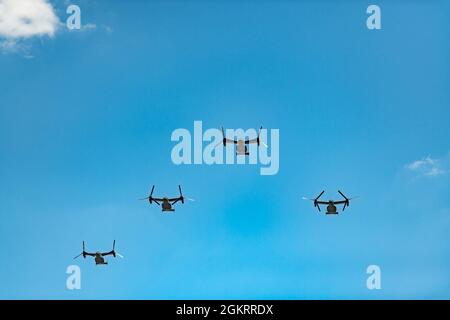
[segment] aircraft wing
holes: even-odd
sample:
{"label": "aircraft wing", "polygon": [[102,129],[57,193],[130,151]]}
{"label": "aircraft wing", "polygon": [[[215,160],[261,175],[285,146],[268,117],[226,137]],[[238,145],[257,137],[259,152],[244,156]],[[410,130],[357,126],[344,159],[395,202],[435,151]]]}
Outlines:
{"label": "aircraft wing", "polygon": [[336,201],[332,202],[336,205],[339,204],[343,204],[347,202],[347,200],[343,200],[339,201]]}
{"label": "aircraft wing", "polygon": [[245,140],[245,144],[248,144],[257,143],[257,140],[259,139],[256,138],[254,139]]}
{"label": "aircraft wing", "polygon": [[169,198],[168,201],[170,202],[174,202],[171,204],[173,204],[181,200],[181,197],[176,197],[178,198]]}
{"label": "aircraft wing", "polygon": [[93,253],[84,252],[85,257],[86,256],[90,256],[95,257],[95,254]]}
{"label": "aircraft wing", "polygon": [[226,142],[228,143],[232,143],[237,144],[238,143],[237,140],[236,140],[225,138]]}

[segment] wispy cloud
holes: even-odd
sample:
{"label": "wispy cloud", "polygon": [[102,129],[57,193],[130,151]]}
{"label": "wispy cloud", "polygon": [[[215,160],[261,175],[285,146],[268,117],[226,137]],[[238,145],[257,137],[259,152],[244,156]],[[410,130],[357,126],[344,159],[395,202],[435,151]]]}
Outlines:
{"label": "wispy cloud", "polygon": [[439,176],[448,173],[448,169],[450,160],[450,151],[447,155],[441,158],[432,158],[430,155],[426,157],[419,160],[414,161],[406,165],[405,168],[410,171],[420,176],[433,177]]}
{"label": "wispy cloud", "polygon": [[86,24],[81,26],[81,30],[85,31],[92,30],[96,29],[97,28],[96,24],[90,23]]}
{"label": "wispy cloud", "polygon": [[31,53],[31,46],[27,44],[22,41],[14,39],[5,39],[7,40],[0,41],[0,53],[7,54],[19,54],[26,58],[33,58],[33,56]]}

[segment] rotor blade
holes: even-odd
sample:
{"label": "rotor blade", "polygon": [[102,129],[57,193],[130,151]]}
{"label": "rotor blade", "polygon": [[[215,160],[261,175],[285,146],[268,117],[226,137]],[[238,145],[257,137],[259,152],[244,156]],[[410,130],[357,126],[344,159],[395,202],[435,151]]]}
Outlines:
{"label": "rotor blade", "polygon": [[325,191],[324,189],[315,199],[316,200],[320,198]]}
{"label": "rotor blade", "polygon": [[80,254],[73,258],[76,259],[82,255],[84,253],[80,253]]}
{"label": "rotor blade", "polygon": [[145,198],[141,198],[137,200],[147,200],[151,197],[147,197]]}
{"label": "rotor blade", "polygon": [[182,195],[181,186],[179,185],[178,184],[180,195],[181,197]]}
{"label": "rotor blade", "polygon": [[309,200],[314,201],[314,199],[311,199],[303,196],[302,199],[305,200]]}
{"label": "rotor blade", "polygon": [[150,198],[152,196],[155,186],[156,185],[153,185],[151,190],[150,195],[148,198]]}
{"label": "rotor blade", "polygon": [[113,252],[115,248],[115,244],[116,240],[113,240]]}
{"label": "rotor blade", "polygon": [[190,201],[194,201],[196,200],[191,198],[185,197],[184,196],[185,199]]}
{"label": "rotor blade", "polygon": [[349,199],[339,190],[338,189],[338,193],[343,197],[346,199]]}
{"label": "rotor blade", "polygon": [[319,212],[321,212],[320,205],[317,204],[316,206]]}
{"label": "rotor blade", "polygon": [[221,145],[223,145],[223,141],[221,139],[221,141],[217,143],[214,147],[214,149],[220,146]]}
{"label": "rotor blade", "polygon": [[116,252],[116,255],[121,258],[124,258],[124,256]]}
{"label": "rotor blade", "polygon": [[222,142],[223,146],[226,147],[227,141],[227,137],[226,139],[225,132],[223,126],[221,128],[223,137]]}
{"label": "rotor blade", "polygon": [[83,251],[84,253],[85,251],[85,243],[84,239],[82,243]]}
{"label": "rotor blade", "polygon": [[265,142],[261,141],[260,140],[260,144],[261,144],[266,148],[268,148],[268,146]]}
{"label": "rotor blade", "polygon": [[156,200],[153,199],[153,203],[154,202],[158,205],[160,205],[160,203]]}

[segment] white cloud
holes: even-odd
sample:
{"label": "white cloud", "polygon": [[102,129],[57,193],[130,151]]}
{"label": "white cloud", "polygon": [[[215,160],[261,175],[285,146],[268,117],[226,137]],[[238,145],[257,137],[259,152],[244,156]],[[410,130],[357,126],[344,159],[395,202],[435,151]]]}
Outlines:
{"label": "white cloud", "polygon": [[4,54],[19,54],[26,58],[33,58],[32,54],[30,52],[30,45],[28,45],[22,42],[15,39],[6,39],[8,40],[0,41],[0,52]]}
{"label": "white cloud", "polygon": [[420,176],[434,177],[442,175],[448,172],[448,168],[450,161],[450,151],[447,155],[441,158],[437,158],[433,159],[430,155],[420,160],[413,161],[405,166],[408,170],[417,174]]}
{"label": "white cloud", "polygon": [[429,170],[429,171],[425,173],[425,175],[430,176],[435,176],[440,175],[446,173],[446,171],[436,167],[434,167]]}
{"label": "white cloud", "polygon": [[0,51],[7,53],[12,53],[16,52],[17,48],[18,48],[17,43],[15,40],[7,40],[0,42]]}
{"label": "white cloud", "polygon": [[[61,21],[56,14],[56,10],[48,0],[0,0],[0,54],[19,54],[26,58],[32,58],[31,49],[31,39],[35,37],[53,37],[57,32],[70,30],[66,26],[66,21]],[[93,23],[83,24],[80,29],[74,31],[88,32],[98,29],[97,25]],[[105,26],[101,26],[108,34],[113,30]],[[67,0],[66,5],[71,4]]]}
{"label": "white cloud", "polygon": [[19,39],[28,38],[36,36],[48,36],[52,37],[55,33],[59,24],[59,18],[56,16],[55,11],[51,4],[46,0],[0,0],[0,36],[10,40],[11,39]]}
{"label": "white cloud", "polygon": [[96,24],[89,23],[81,26],[82,30],[92,30],[97,28]]}
{"label": "white cloud", "polygon": [[407,165],[407,168],[414,171],[418,170],[426,166],[433,166],[436,162],[436,160],[431,158],[432,157],[428,156],[427,157],[420,160],[417,160]]}

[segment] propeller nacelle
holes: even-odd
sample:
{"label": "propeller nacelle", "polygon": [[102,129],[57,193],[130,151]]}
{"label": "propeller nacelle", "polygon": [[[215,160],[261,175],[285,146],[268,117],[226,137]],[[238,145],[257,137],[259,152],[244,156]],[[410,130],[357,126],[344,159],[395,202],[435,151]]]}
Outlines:
{"label": "propeller nacelle", "polygon": [[320,205],[318,203],[319,198],[322,196],[325,191],[324,189],[314,200],[314,206],[319,210],[317,211],[321,212]]}
{"label": "propeller nacelle", "polygon": [[155,186],[153,184],[149,197],[149,202],[151,205],[153,200],[152,196]]}
{"label": "propeller nacelle", "polygon": [[115,246],[115,240],[113,240],[113,246],[112,253],[113,257],[116,257]]}
{"label": "propeller nacelle", "polygon": [[184,197],[182,193],[181,187],[182,186],[178,185],[180,194],[180,200],[183,205],[184,203]]}
{"label": "propeller nacelle", "polygon": [[345,196],[339,189],[338,192],[345,200],[344,207],[343,205],[343,210],[344,212],[345,208],[349,206],[349,201],[350,199]]}

